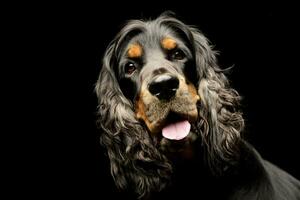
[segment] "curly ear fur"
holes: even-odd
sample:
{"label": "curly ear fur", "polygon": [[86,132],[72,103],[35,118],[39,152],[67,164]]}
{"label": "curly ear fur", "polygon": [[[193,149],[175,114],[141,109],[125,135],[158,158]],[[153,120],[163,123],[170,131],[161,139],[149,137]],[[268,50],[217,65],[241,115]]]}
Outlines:
{"label": "curly ear fur", "polygon": [[201,98],[201,105],[198,109],[202,119],[204,118],[207,124],[204,131],[202,131],[202,135],[203,141],[206,147],[206,158],[211,170],[216,174],[220,174],[236,162],[239,156],[239,152],[238,145],[241,139],[240,134],[244,127],[244,121],[241,112],[237,110],[239,105],[239,102],[241,98],[237,92],[229,86],[228,80],[219,67],[218,67],[216,59],[216,53],[209,44],[207,39],[198,30],[191,28],[193,34],[195,49],[196,65],[200,79],[198,88],[198,92]]}
{"label": "curly ear fur", "polygon": [[118,40],[115,40],[108,48],[104,56],[102,68],[96,86],[96,93],[99,100],[98,114],[99,116],[98,124],[103,131],[101,135],[101,142],[107,149],[111,165],[111,172],[116,184],[120,188],[125,189],[128,187],[132,187],[140,196],[144,196],[150,193],[150,191],[160,191],[167,184],[171,171],[171,166],[166,159],[153,144],[146,130],[135,117],[133,110],[133,106],[125,97],[121,91],[113,69],[115,63],[115,45]]}

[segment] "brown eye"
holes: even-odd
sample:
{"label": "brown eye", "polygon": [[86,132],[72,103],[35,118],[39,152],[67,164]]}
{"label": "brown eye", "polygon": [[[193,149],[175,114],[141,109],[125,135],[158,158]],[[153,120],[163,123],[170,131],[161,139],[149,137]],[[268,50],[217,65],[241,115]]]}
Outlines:
{"label": "brown eye", "polygon": [[125,73],[128,75],[130,75],[134,73],[136,69],[136,65],[134,63],[130,62],[128,62],[125,66]]}
{"label": "brown eye", "polygon": [[179,49],[175,50],[172,54],[171,58],[177,60],[181,60],[185,58],[185,55],[183,51]]}

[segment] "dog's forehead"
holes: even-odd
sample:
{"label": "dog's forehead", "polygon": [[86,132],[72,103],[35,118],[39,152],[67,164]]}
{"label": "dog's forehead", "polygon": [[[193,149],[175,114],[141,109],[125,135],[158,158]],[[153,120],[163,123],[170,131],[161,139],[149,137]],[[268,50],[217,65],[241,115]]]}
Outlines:
{"label": "dog's forehead", "polygon": [[147,23],[146,23],[143,31],[136,35],[131,39],[130,43],[138,43],[146,47],[150,47],[148,48],[155,47],[160,47],[161,45],[161,41],[165,38],[172,38],[176,41],[180,41],[180,39],[177,35],[175,31],[170,27],[160,24],[155,23],[155,22],[151,21]]}

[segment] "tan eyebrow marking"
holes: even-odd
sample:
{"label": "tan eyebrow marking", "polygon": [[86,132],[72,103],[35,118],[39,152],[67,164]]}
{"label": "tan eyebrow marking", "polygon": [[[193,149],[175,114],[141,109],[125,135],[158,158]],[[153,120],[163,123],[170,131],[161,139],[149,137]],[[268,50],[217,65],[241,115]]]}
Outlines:
{"label": "tan eyebrow marking", "polygon": [[167,37],[163,39],[161,43],[163,48],[169,50],[171,50],[177,47],[177,44],[175,40],[171,38]]}
{"label": "tan eyebrow marking", "polygon": [[142,53],[142,47],[138,44],[131,44],[127,52],[128,57],[131,58],[136,58],[141,57]]}

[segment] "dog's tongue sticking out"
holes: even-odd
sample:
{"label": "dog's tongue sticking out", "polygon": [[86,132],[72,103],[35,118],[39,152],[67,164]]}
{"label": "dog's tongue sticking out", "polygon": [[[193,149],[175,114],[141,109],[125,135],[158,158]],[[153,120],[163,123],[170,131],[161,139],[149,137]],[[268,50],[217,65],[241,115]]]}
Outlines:
{"label": "dog's tongue sticking out", "polygon": [[187,120],[183,121],[182,121],[174,123],[168,125],[162,129],[162,133],[163,137],[164,137],[171,140],[180,140],[184,138],[188,135],[190,131],[191,125]]}

